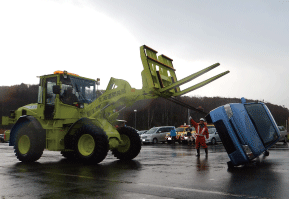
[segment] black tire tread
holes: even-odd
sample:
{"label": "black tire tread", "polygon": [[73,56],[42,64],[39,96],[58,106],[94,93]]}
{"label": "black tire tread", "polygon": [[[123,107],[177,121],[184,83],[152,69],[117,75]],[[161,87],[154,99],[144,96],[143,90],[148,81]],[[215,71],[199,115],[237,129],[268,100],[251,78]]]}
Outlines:
{"label": "black tire tread", "polygon": [[127,150],[128,151],[123,153],[118,151],[117,148],[112,150],[112,154],[117,158],[121,160],[131,160],[135,158],[139,153],[141,149],[141,143],[140,138],[137,132],[134,128],[130,127],[121,127],[117,129],[120,134],[124,134],[128,136],[130,140],[130,148]]}
{"label": "black tire tread", "polygon": [[[37,133],[35,133],[35,129],[33,129],[33,126],[30,126],[31,122],[32,121],[26,120],[18,126],[15,133],[16,141],[14,145],[14,149],[15,155],[17,158],[19,160],[23,162],[34,162],[36,161],[42,156],[45,146],[42,146],[38,141]],[[21,154],[18,148],[18,144],[19,136],[21,136],[22,135],[26,135],[29,137],[30,141],[30,149],[27,154]],[[32,127],[30,130],[30,131],[27,132],[27,128],[29,128]]]}
{"label": "black tire tread", "polygon": [[[67,158],[73,158],[73,157],[77,160],[86,163],[98,163],[104,160],[107,155],[109,148],[108,138],[105,132],[99,127],[95,126],[91,124],[85,124],[80,128],[79,128],[73,136],[72,141],[75,153],[70,154]],[[78,148],[78,141],[81,135],[86,134],[84,133],[90,134],[94,139],[95,143],[95,147],[94,151],[90,156],[86,157],[83,156],[79,153]],[[69,153],[64,154],[68,156]]]}

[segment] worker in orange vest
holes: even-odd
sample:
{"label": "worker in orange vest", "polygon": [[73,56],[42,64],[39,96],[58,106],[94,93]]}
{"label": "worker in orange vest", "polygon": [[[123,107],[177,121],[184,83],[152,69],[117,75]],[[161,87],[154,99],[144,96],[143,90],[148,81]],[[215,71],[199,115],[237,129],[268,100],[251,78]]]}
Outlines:
{"label": "worker in orange vest", "polygon": [[196,139],[195,143],[197,151],[197,152],[196,156],[200,157],[200,148],[201,144],[202,146],[205,150],[206,156],[208,156],[208,149],[206,144],[206,140],[204,140],[209,138],[209,136],[208,129],[205,123],[204,124],[205,120],[206,119],[200,118],[200,122],[198,123],[193,120],[191,116],[190,117],[190,121],[192,126],[194,126],[196,130],[196,135],[195,133]]}

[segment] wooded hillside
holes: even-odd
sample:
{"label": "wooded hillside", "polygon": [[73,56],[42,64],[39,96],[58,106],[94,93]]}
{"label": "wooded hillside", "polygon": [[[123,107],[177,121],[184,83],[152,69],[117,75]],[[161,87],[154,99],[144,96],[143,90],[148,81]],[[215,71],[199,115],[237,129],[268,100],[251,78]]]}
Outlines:
{"label": "wooded hillside", "polygon": [[[178,126],[188,122],[188,114],[192,116],[196,120],[206,115],[195,112],[165,99],[160,98],[153,100],[145,100],[135,103],[132,107],[128,107],[121,112],[119,118],[128,121],[126,125],[135,127],[139,130],[149,129],[154,126],[170,125],[174,126]],[[4,86],[0,87],[0,109],[1,123],[2,121],[2,116],[8,116],[10,111],[11,110],[15,110],[20,107],[30,103],[36,103],[38,94],[38,85],[32,85],[20,84],[22,85],[8,86]],[[208,97],[190,97],[186,96],[176,98],[185,103],[197,108],[197,107],[202,108],[204,112],[208,112],[222,105],[229,103],[240,103],[240,99],[236,98]],[[270,110],[278,125],[286,125],[286,121],[289,116],[289,110],[284,107],[265,102]],[[253,102],[254,100],[247,99],[247,102]],[[1,125],[1,128],[8,128]],[[137,113],[133,111],[137,109]]]}

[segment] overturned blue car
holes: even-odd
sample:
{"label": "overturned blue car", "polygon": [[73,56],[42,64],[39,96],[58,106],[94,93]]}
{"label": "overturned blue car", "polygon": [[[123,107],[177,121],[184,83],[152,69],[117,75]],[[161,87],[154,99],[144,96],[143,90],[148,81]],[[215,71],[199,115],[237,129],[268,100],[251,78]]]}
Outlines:
{"label": "overturned blue car", "polygon": [[267,156],[269,155],[268,149],[278,141],[280,137],[280,133],[277,125],[271,113],[265,104],[261,102],[253,103],[246,103],[245,99],[241,97],[241,103],[232,103],[221,106],[211,111],[206,117],[207,123],[213,123],[218,132],[224,146],[230,159],[228,163],[229,168],[240,165],[246,164],[263,153]]}

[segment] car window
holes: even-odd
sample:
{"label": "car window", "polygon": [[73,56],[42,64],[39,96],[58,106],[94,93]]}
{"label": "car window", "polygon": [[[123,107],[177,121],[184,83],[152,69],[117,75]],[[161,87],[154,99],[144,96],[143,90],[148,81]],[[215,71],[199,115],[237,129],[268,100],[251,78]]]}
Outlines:
{"label": "car window", "polygon": [[216,128],[209,128],[208,130],[209,134],[214,134],[216,132]]}
{"label": "car window", "polygon": [[170,132],[173,128],[172,127],[168,127],[167,129],[166,127],[166,132]]}
{"label": "car window", "polygon": [[165,129],[161,128],[156,132],[159,133],[164,132],[164,130]]}
{"label": "car window", "polygon": [[148,132],[147,130],[146,134],[154,134],[157,129],[158,128],[155,127],[151,128]]}
{"label": "car window", "polygon": [[176,128],[176,132],[183,132],[184,130],[184,128],[182,127],[178,127],[180,128]]}

